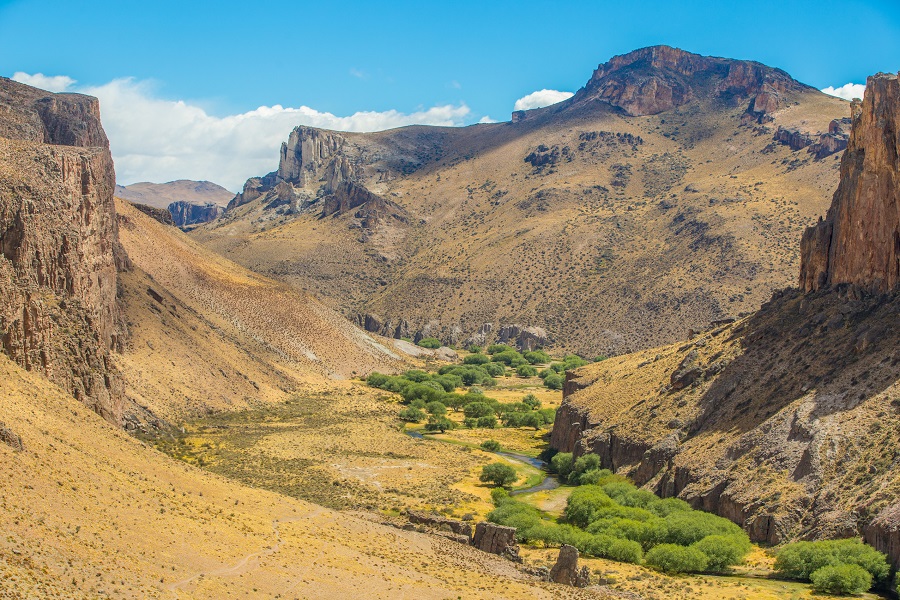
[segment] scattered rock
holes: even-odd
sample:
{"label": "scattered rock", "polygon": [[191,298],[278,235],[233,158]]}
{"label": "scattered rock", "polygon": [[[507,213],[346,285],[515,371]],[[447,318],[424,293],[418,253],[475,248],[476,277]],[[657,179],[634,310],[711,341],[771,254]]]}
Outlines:
{"label": "scattered rock", "polygon": [[17,451],[21,451],[24,449],[21,438],[2,422],[0,422],[0,441],[6,444]]}
{"label": "scattered rock", "polygon": [[590,586],[590,570],[584,565],[580,570],[578,567],[579,552],[574,546],[563,544],[560,549],[559,555],[555,564],[549,572],[549,581],[580,588]]}
{"label": "scattered rock", "polygon": [[407,511],[407,517],[411,523],[426,525],[440,529],[445,528],[454,534],[461,536],[465,536],[467,544],[472,537],[473,532],[470,524],[433,514],[415,511]]}
{"label": "scattered rock", "polygon": [[702,369],[696,364],[698,356],[697,349],[693,350],[684,358],[670,378],[670,382],[672,390],[680,390],[694,383],[702,373]]}

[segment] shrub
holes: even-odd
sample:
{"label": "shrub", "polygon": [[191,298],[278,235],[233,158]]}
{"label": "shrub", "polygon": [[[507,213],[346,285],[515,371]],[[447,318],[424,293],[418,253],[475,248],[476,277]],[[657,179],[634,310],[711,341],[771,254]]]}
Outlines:
{"label": "shrub", "polygon": [[510,485],[518,478],[514,468],[506,464],[497,462],[486,465],[482,468],[482,472],[479,478],[481,482],[491,483],[496,486],[503,487]]}
{"label": "shrub", "polygon": [[571,483],[578,483],[578,479],[585,471],[600,469],[600,457],[596,454],[587,454],[580,457],[573,462],[572,472],[568,478]]}
{"label": "shrub", "polygon": [[[571,482],[579,485],[595,485],[602,486],[619,477],[611,473],[608,469],[590,469],[580,474],[577,478],[577,481]],[[576,479],[573,477],[570,479]]]}
{"label": "shrub", "polygon": [[447,414],[446,406],[442,402],[438,401],[433,401],[426,404],[425,410],[430,414],[436,417],[443,417]]}
{"label": "shrub", "polygon": [[471,345],[467,347],[467,351],[474,354],[481,353],[482,349],[482,347],[477,345]]}
{"label": "shrub", "polygon": [[631,482],[625,481],[613,481],[603,485],[604,491],[616,502],[624,506],[628,506],[644,508],[659,498],[656,495],[649,491],[636,488]]}
{"label": "shrub", "polygon": [[478,353],[479,354],[471,354],[467,356],[463,359],[463,364],[478,365],[482,365],[491,362],[490,358],[486,355]]}
{"label": "shrub", "polygon": [[401,411],[398,416],[401,420],[409,422],[419,422],[425,419],[426,417],[425,413],[421,409],[410,406]]}
{"label": "shrub", "polygon": [[683,500],[678,498],[667,498],[663,499],[658,499],[654,501],[647,506],[647,509],[653,513],[661,517],[665,517],[675,512],[685,512],[693,510],[689,504]]}
{"label": "shrub", "polygon": [[710,513],[692,510],[687,512],[675,512],[664,518],[668,529],[666,542],[688,546],[710,535],[730,535],[746,537],[746,533],[738,526],[729,520]]}
{"label": "shrub", "polygon": [[520,377],[533,377],[537,375],[537,371],[532,365],[524,364],[526,365],[521,365],[516,368],[517,375]]}
{"label": "shrub", "polygon": [[811,573],[810,578],[814,590],[818,592],[839,595],[854,595],[867,591],[872,587],[873,577],[869,571],[855,564],[839,564],[824,566]]}
{"label": "shrub", "polygon": [[430,374],[422,370],[408,370],[401,376],[410,381],[420,383],[428,380],[431,378]]}
{"label": "shrub", "polygon": [[518,366],[512,363],[519,362],[519,364],[527,364],[527,362],[518,351],[510,349],[500,352],[494,353],[491,358],[491,362],[501,362],[511,366]]}
{"label": "shrub", "polygon": [[609,535],[600,534],[592,536],[590,540],[585,544],[584,553],[592,556],[630,563],[640,563],[642,558],[643,553],[640,544],[629,540],[619,539]]}
{"label": "shrub", "polygon": [[672,574],[694,572],[702,572],[707,568],[708,560],[705,554],[696,548],[680,546],[675,544],[660,544],[651,549],[646,555],[645,560],[648,565],[662,572]]}
{"label": "shrub", "polygon": [[442,344],[438,339],[431,337],[427,337],[422,339],[416,344],[422,347],[430,349],[435,349],[440,348]]}
{"label": "shrub", "polygon": [[537,412],[529,412],[521,415],[520,426],[527,427],[532,427],[536,430],[539,430],[544,424],[544,420],[541,414]]}
{"label": "shrub", "polygon": [[515,351],[513,348],[505,344],[493,344],[488,346],[487,353],[493,355],[497,353],[508,351]]}
{"label": "shrub", "polygon": [[884,580],[889,574],[890,569],[884,554],[854,538],[850,539],[812,542],[798,542],[786,545],[778,552],[774,568],[785,577],[802,580],[809,580],[812,573],[823,567],[841,564],[854,564],[866,570],[877,580]]}
{"label": "shrub", "polygon": [[556,415],[558,409],[552,408],[545,408],[543,409],[539,409],[538,411],[543,417],[546,423],[554,423]]}
{"label": "shrub", "polygon": [[590,364],[586,360],[579,356],[574,354],[565,356],[563,363],[565,370],[570,370],[578,368],[585,365]]}
{"label": "shrub", "polygon": [[563,389],[564,381],[562,377],[554,373],[549,373],[544,379],[544,386],[550,389],[559,390]]}
{"label": "shrub", "polygon": [[463,407],[463,412],[466,418],[478,418],[490,415],[494,415],[494,408],[485,402],[470,402]]}
{"label": "shrub", "polygon": [[501,363],[497,363],[491,362],[484,365],[483,367],[489,376],[493,377],[504,376],[506,372],[506,367]]}
{"label": "shrub", "polygon": [[533,394],[528,394],[522,399],[522,403],[528,406],[533,410],[536,410],[540,408],[541,404],[540,400]]}
{"label": "shrub", "polygon": [[551,362],[551,358],[546,352],[539,350],[535,350],[524,353],[523,356],[530,364],[543,364]]}
{"label": "shrub", "polygon": [[410,402],[409,406],[424,411],[426,404],[426,403],[423,399],[419,398],[418,398]]}
{"label": "shrub", "polygon": [[[423,399],[426,403],[433,401],[442,399],[445,394],[443,388],[437,389],[433,386],[427,384],[432,382],[424,383],[412,383],[400,392],[406,402],[411,402],[417,399]],[[437,385],[438,388],[441,386]]]}
{"label": "shrub", "polygon": [[504,502],[512,501],[508,491],[503,488],[495,488],[491,490],[491,499],[494,505],[498,506]]}
{"label": "shrub", "polygon": [[445,374],[433,377],[432,381],[437,383],[442,386],[443,390],[448,393],[452,392],[463,385],[462,379],[460,376],[451,374]]}
{"label": "shrub", "polygon": [[430,417],[425,426],[426,431],[439,431],[442,433],[447,430],[451,430],[455,427],[454,423],[445,417]]}
{"label": "shrub", "polygon": [[549,463],[550,470],[558,474],[561,481],[567,481],[573,467],[573,457],[572,453],[567,453],[559,452],[552,457]]}
{"label": "shrub", "polygon": [[477,427],[482,428],[490,428],[492,429],[497,427],[498,421],[495,415],[491,414],[477,418]]}
{"label": "shrub", "polygon": [[377,372],[373,372],[367,377],[366,381],[368,385],[372,387],[381,388],[390,380],[390,376],[382,374]]}
{"label": "shrub", "polygon": [[477,425],[477,419],[473,418],[465,418],[463,421],[464,426],[467,428],[471,429],[476,427]]}
{"label": "shrub", "polygon": [[747,537],[735,536],[712,535],[704,538],[691,546],[706,555],[708,561],[707,568],[710,571],[720,572],[725,571],[731,566],[739,564],[743,561],[744,556],[750,551],[751,546]]}
{"label": "shrub", "polygon": [[612,506],[613,502],[598,486],[581,486],[573,491],[568,500],[564,513],[567,521],[574,525],[584,528],[597,519],[596,514],[600,509]]}
{"label": "shrub", "polygon": [[501,445],[497,440],[489,439],[482,442],[480,446],[482,450],[493,452],[500,451]]}

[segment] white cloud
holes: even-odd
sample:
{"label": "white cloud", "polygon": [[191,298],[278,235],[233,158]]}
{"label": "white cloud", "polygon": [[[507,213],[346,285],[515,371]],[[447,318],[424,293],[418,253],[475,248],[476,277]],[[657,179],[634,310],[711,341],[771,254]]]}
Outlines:
{"label": "white cloud", "polygon": [[527,95],[517,100],[514,106],[514,110],[527,110],[552,105],[572,97],[574,94],[570,92],[543,89]]}
{"label": "white cloud", "polygon": [[52,92],[60,92],[65,91],[76,83],[77,81],[67,76],[45,76],[43,73],[29,74],[22,72],[15,72],[11,79],[18,82]]}
{"label": "white cloud", "polygon": [[865,88],[864,84],[847,83],[847,84],[837,88],[829,86],[821,90],[823,93],[842,98],[846,100],[851,100],[854,98],[862,98]]}
{"label": "white cloud", "polygon": [[71,78],[16,73],[17,80],[34,85],[36,81],[66,83],[66,89],[96,96],[100,101],[103,126],[109,138],[119,184],[128,184],[138,181],[164,182],[179,179],[210,180],[238,192],[247,178],[276,170],[280,145],[295,126],[304,125],[343,131],[377,131],[414,124],[461,126],[471,111],[465,104],[436,106],[411,113],[404,113],[394,110],[380,112],[364,111],[341,117],[307,107],[263,106],[248,112],[220,117],[211,115],[191,102],[166,100],[155,96],[149,83],[122,78],[99,86],[79,86],[73,89]]}
{"label": "white cloud", "polygon": [[484,115],[486,116],[481,117],[478,122],[480,124],[484,124],[497,123],[498,121],[494,119],[493,119],[488,115]]}

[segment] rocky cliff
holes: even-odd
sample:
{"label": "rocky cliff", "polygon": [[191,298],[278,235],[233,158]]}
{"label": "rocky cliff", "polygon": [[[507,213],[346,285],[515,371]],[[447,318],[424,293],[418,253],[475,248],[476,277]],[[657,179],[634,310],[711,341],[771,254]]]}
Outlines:
{"label": "rocky cliff", "polygon": [[109,351],[118,345],[123,333],[116,302],[117,268],[127,268],[128,259],[118,242],[113,197],[115,178],[107,139],[100,123],[98,100],[77,94],[53,94],[0,78],[0,296],[0,349],[24,368],[40,372],[112,422],[121,422],[123,397],[118,377],[110,361]]}
{"label": "rocky cliff", "polygon": [[313,211],[324,217],[345,214],[358,209],[354,215],[361,227],[372,230],[382,219],[393,218],[402,223],[408,222],[408,215],[401,206],[369,190],[362,181],[366,161],[362,152],[339,133],[301,126],[292,130],[287,142],[282,144],[278,170],[260,178],[252,178],[246,182],[242,191],[226,207],[231,210],[261,198],[267,210],[278,209],[281,214],[295,214],[305,211]]}
{"label": "rocky cliff", "polygon": [[219,217],[224,213],[224,209],[216,204],[212,203],[199,204],[186,201],[177,201],[168,205],[167,209],[175,225],[183,229],[209,222]]}
{"label": "rocky cliff", "polygon": [[854,284],[874,291],[887,292],[900,284],[900,170],[900,83],[895,75],[879,74],[868,78],[864,100],[853,120],[847,149],[841,160],[841,180],[826,217],[804,233],[801,244],[801,262],[800,285],[803,290],[811,291],[842,283]]}

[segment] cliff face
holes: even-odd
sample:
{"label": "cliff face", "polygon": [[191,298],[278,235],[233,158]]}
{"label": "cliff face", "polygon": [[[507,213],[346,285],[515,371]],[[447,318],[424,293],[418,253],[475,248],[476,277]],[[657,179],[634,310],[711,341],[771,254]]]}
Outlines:
{"label": "cliff face", "polygon": [[366,160],[361,149],[355,146],[339,133],[301,126],[292,131],[287,142],[282,144],[278,169],[261,178],[252,178],[246,182],[242,192],[229,203],[227,211],[261,198],[266,210],[276,209],[282,214],[295,214],[305,211],[313,211],[324,217],[348,213],[359,208],[353,215],[361,228],[370,229],[389,216],[402,223],[408,222],[408,216],[402,207],[371,191],[363,183]]}
{"label": "cliff face", "polygon": [[168,205],[167,208],[175,225],[181,228],[188,228],[192,226],[209,222],[219,217],[224,211],[221,207],[213,203],[199,204],[186,201],[177,201]]}
{"label": "cliff face", "polygon": [[748,113],[759,116],[772,112],[785,105],[785,93],[802,91],[810,88],[796,81],[783,71],[754,62],[703,56],[667,46],[653,46],[618,56],[599,66],[588,83],[571,101],[576,104],[597,100],[605,101],[632,116],[651,115],[671,110],[698,98],[718,98],[735,105],[746,103]]}
{"label": "cliff face", "polygon": [[842,283],[848,283],[879,292],[891,291],[900,283],[900,138],[900,83],[895,75],[879,74],[869,78],[861,107],[854,116],[848,145],[841,161],[841,180],[826,218],[804,232],[801,244],[801,263],[800,286],[804,291],[811,291]]}
{"label": "cliff face", "polygon": [[117,268],[127,268],[128,260],[118,243],[113,197],[115,178],[106,136],[100,124],[97,99],[73,94],[52,94],[0,78],[0,192],[0,349],[24,368],[41,372],[112,423],[121,422],[123,393],[108,353],[119,344],[122,333],[116,301]]}

